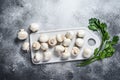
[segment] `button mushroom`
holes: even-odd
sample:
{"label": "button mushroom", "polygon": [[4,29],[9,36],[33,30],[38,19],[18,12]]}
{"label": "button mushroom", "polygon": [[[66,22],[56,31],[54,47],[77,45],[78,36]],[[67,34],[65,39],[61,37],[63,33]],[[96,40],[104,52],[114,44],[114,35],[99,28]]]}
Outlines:
{"label": "button mushroom", "polygon": [[57,56],[60,56],[61,54],[65,49],[62,45],[58,45],[55,47],[55,51],[57,54]]}
{"label": "button mushroom", "polygon": [[66,33],[65,36],[66,38],[71,39],[74,37],[74,32],[70,31]]}
{"label": "button mushroom", "polygon": [[87,58],[91,57],[92,53],[92,50],[89,48],[85,48],[83,52],[83,57]]}
{"label": "button mushroom", "polygon": [[80,30],[77,32],[77,36],[80,38],[85,36],[85,31],[84,30]]}
{"label": "button mushroom", "polygon": [[39,41],[42,42],[47,42],[49,38],[47,35],[43,34],[41,34],[39,38]]}
{"label": "button mushroom", "polygon": [[75,57],[80,53],[80,49],[77,47],[73,47],[71,53],[72,56]]}
{"label": "button mushroom", "polygon": [[58,34],[57,33],[56,38],[58,42],[62,42],[65,38],[66,37],[62,34]]}
{"label": "button mushroom", "polygon": [[30,23],[29,29],[33,32],[35,32],[39,30],[39,25],[36,23],[32,23],[31,25]]}
{"label": "button mushroom", "polygon": [[63,46],[67,47],[71,44],[71,40],[69,39],[64,39],[63,44]]}
{"label": "button mushroom", "polygon": [[65,50],[62,54],[61,52],[61,59],[65,59],[64,60],[69,58],[70,56],[70,51],[69,53],[68,48],[65,48]]}
{"label": "button mushroom", "polygon": [[23,40],[27,39],[28,35],[28,34],[24,29],[20,29],[17,35],[17,36],[19,40]]}
{"label": "button mushroom", "polygon": [[40,43],[36,41],[32,43],[32,46],[33,50],[39,50],[41,45],[40,44]]}
{"label": "button mushroom", "polygon": [[41,43],[41,48],[44,52],[45,51],[48,49],[48,44],[46,43]]}
{"label": "button mushroom", "polygon": [[22,50],[27,51],[29,51],[29,42],[24,42],[22,46]]}
{"label": "button mushroom", "polygon": [[81,47],[84,45],[84,40],[80,38],[77,38],[75,42],[76,46]]}
{"label": "button mushroom", "polygon": [[55,46],[57,43],[56,37],[52,37],[48,40],[48,44],[51,46]]}
{"label": "button mushroom", "polygon": [[37,53],[34,54],[33,61],[36,63],[40,63],[38,62],[42,61],[43,57],[42,54],[41,54],[37,52]]}
{"label": "button mushroom", "polygon": [[47,51],[46,50],[43,54],[43,57],[44,61],[49,61],[50,60],[52,55],[51,52]]}

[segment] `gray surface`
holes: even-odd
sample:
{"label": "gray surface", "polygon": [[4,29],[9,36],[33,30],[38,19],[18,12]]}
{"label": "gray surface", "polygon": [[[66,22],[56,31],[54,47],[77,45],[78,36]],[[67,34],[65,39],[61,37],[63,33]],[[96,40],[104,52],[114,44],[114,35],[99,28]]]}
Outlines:
{"label": "gray surface", "polygon": [[120,53],[119,55],[120,49],[119,50],[120,45],[119,43],[116,47],[116,51],[117,50],[113,57],[106,59],[105,60],[96,62],[88,66],[78,68],[78,67],[74,66],[81,61],[74,62],[58,63],[54,64],[40,65],[33,65],[30,60],[30,55],[29,53],[25,53],[21,51],[21,45],[23,42],[16,39],[16,35],[18,30],[24,27],[27,31],[28,25],[32,22],[37,22],[41,24],[41,30],[47,30],[55,28],[62,29],[66,28],[75,27],[87,26],[88,20],[88,19],[92,17],[96,17],[105,22],[107,22],[111,36],[116,35],[120,35],[120,0],[0,0],[0,80],[120,80]]}

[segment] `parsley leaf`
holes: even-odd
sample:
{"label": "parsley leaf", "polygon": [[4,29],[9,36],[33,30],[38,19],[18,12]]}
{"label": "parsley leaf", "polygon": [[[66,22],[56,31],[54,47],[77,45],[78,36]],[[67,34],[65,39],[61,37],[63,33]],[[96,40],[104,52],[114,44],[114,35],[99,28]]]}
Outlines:
{"label": "parsley leaf", "polygon": [[118,36],[114,36],[112,40],[112,45],[118,44],[117,43],[119,39],[119,37]]}

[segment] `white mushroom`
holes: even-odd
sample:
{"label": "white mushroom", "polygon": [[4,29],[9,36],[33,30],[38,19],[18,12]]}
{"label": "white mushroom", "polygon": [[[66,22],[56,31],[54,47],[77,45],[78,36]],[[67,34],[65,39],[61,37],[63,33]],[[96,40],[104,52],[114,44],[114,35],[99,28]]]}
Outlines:
{"label": "white mushroom", "polygon": [[80,53],[80,49],[77,47],[73,47],[71,53],[71,55],[75,57]]}
{"label": "white mushroom", "polygon": [[84,40],[80,38],[77,38],[75,42],[76,46],[81,47],[84,45]]}
{"label": "white mushroom", "polygon": [[36,23],[32,23],[31,25],[30,23],[29,29],[33,32],[35,32],[39,30],[39,25]]}
{"label": "white mushroom", "polygon": [[69,39],[64,39],[63,44],[63,46],[67,47],[71,44],[71,40]]}
{"label": "white mushroom", "polygon": [[68,59],[70,56],[70,51],[69,53],[68,49],[67,47],[63,53],[61,53],[61,59]]}
{"label": "white mushroom", "polygon": [[62,42],[65,38],[65,35],[61,34],[57,34],[56,37],[56,38],[58,42]]}
{"label": "white mushroom", "polygon": [[38,52],[34,54],[33,61],[36,63],[40,63],[38,62],[42,61],[43,57],[42,54],[41,54]]}
{"label": "white mushroom", "polygon": [[41,45],[40,44],[40,43],[36,41],[32,43],[32,46],[33,50],[39,50]]}
{"label": "white mushroom", "polygon": [[47,51],[43,53],[43,57],[44,61],[49,61],[50,60],[52,55],[51,52]]}
{"label": "white mushroom", "polygon": [[44,51],[48,49],[48,44],[46,43],[41,43],[41,49]]}
{"label": "white mushroom", "polygon": [[48,40],[48,44],[51,46],[55,46],[57,43],[56,37],[52,37]]}
{"label": "white mushroom", "polygon": [[61,45],[57,45],[55,48],[55,52],[57,53],[57,56],[60,56],[63,51],[64,53],[65,48]]}
{"label": "white mushroom", "polygon": [[24,42],[22,46],[22,50],[27,51],[29,51],[29,42]]}
{"label": "white mushroom", "polygon": [[49,38],[48,35],[42,34],[41,34],[39,38],[39,41],[42,42],[47,42]]}
{"label": "white mushroom", "polygon": [[89,48],[85,48],[83,52],[83,57],[88,58],[92,56],[92,50]]}
{"label": "white mushroom", "polygon": [[85,31],[84,30],[80,30],[77,32],[77,36],[80,38],[85,36]]}
{"label": "white mushroom", "polygon": [[74,32],[70,31],[66,33],[65,36],[66,38],[71,39],[74,37]]}
{"label": "white mushroom", "polygon": [[28,34],[24,29],[20,29],[17,35],[17,36],[19,40],[23,40],[27,39],[28,35]]}

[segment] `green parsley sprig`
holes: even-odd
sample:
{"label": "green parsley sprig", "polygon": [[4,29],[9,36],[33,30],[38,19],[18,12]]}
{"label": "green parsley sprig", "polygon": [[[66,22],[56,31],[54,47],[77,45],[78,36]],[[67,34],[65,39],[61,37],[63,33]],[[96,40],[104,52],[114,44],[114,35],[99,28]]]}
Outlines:
{"label": "green parsley sprig", "polygon": [[94,55],[90,58],[84,61],[77,65],[78,66],[84,66],[89,64],[93,62],[98,60],[102,60],[102,59],[110,57],[114,54],[115,50],[114,46],[118,43],[119,39],[119,37],[117,36],[113,36],[113,38],[111,39],[109,34],[107,30],[107,26],[106,23],[104,23],[100,22],[100,20],[95,18],[91,18],[90,20],[89,18],[89,26],[88,27],[90,30],[99,32],[100,36],[101,34],[102,41],[100,47],[95,49],[94,51]]}

